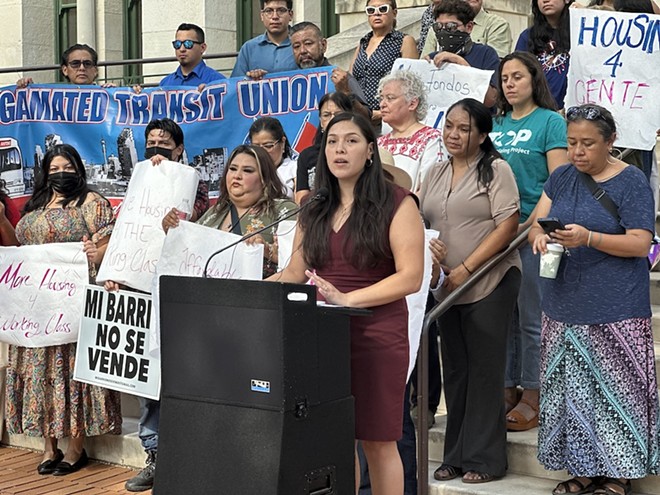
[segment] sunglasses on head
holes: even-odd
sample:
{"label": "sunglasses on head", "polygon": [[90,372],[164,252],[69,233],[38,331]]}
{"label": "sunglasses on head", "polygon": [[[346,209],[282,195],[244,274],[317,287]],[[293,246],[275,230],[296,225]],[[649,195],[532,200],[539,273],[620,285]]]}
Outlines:
{"label": "sunglasses on head", "polygon": [[373,6],[366,6],[365,11],[368,16],[372,16],[377,14],[387,14],[390,10],[391,6],[389,4],[385,4],[377,7]]}
{"label": "sunglasses on head", "polygon": [[198,41],[187,39],[182,41],[178,40],[172,41],[172,46],[176,49],[180,49],[182,45],[184,47],[187,49],[192,49],[194,45],[195,44],[199,44],[201,45],[202,43]]}
{"label": "sunglasses on head", "polygon": [[88,69],[96,66],[96,64],[91,60],[70,60],[72,61],[68,61],[67,65],[72,68],[76,69],[80,67],[81,65],[86,69]]}
{"label": "sunglasses on head", "polygon": [[580,118],[591,121],[599,119],[605,119],[599,108],[594,106],[585,105],[583,106],[578,106],[570,107],[566,112],[566,121],[574,121]]}

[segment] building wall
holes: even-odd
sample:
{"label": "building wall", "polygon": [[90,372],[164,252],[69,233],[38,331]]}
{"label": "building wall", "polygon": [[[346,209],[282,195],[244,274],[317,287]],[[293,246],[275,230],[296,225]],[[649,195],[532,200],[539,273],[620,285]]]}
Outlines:
{"label": "building wall", "polygon": [[[204,27],[207,37],[208,53],[230,53],[236,51],[236,15],[237,3],[233,0],[158,0],[142,0],[142,42],[144,58],[174,56],[174,51],[171,45],[177,26],[183,22],[191,22]],[[5,23],[6,34],[0,54],[0,67],[20,67],[60,63],[55,52],[55,14],[52,1],[44,0],[0,0],[5,18],[17,21]],[[92,12],[91,16],[78,16],[78,35],[96,48],[101,60],[123,60],[124,0],[78,0],[79,13]],[[347,66],[356,44],[355,40],[368,31],[364,12],[365,0],[335,0],[335,9],[340,18],[340,34],[329,40],[329,53],[340,66]],[[515,42],[520,32],[529,24],[530,0],[486,0],[486,8],[503,16],[510,22]],[[415,37],[419,31],[419,17],[429,0],[398,0],[401,29]],[[321,24],[321,0],[294,0],[294,23],[306,20]],[[41,83],[52,82],[56,74],[52,71],[16,73],[0,74],[0,84],[13,84],[19,77],[28,76]],[[152,83],[176,69],[176,62],[145,65],[144,74],[154,74],[145,80]],[[233,66],[234,59],[209,60],[210,65],[228,76]],[[120,66],[100,71],[100,78],[120,78],[124,72]],[[255,11],[259,8],[258,0],[253,0]]]}

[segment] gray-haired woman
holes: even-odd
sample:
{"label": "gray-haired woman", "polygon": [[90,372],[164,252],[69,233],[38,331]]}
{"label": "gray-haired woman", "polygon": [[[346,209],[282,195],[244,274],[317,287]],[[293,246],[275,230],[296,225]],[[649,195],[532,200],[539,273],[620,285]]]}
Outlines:
{"label": "gray-haired woman", "polygon": [[391,126],[392,130],[378,139],[378,145],[387,150],[393,155],[396,167],[404,170],[411,176],[413,192],[418,190],[428,170],[436,163],[445,159],[443,153],[441,132],[422,123],[426,116],[428,108],[426,89],[420,77],[416,73],[400,70],[396,70],[381,80],[379,85],[378,92],[382,117],[383,122]]}

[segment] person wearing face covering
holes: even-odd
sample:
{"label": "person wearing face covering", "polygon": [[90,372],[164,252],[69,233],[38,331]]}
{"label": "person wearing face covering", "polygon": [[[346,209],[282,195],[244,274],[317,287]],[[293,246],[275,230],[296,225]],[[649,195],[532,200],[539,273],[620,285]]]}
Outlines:
{"label": "person wearing face covering", "polygon": [[[178,124],[169,118],[151,120],[145,130],[145,159],[150,159],[153,165],[159,165],[161,161],[166,160],[178,162],[182,158],[184,147],[184,137],[183,132]],[[208,210],[209,206],[208,188],[207,184],[200,180],[198,186],[196,197],[190,221],[195,221],[199,218]]]}
{"label": "person wearing face covering", "polygon": [[[106,434],[120,434],[122,423],[119,393],[73,380],[76,343],[30,348],[9,345],[9,366],[7,370],[6,421],[8,434],[21,434],[44,438],[44,457],[36,470],[41,475],[51,474],[61,476],[77,471],[89,462],[83,446],[85,437]],[[89,275],[92,282],[103,258],[114,224],[113,210],[108,200],[88,187],[83,162],[75,148],[65,143],[53,147],[46,153],[35,176],[34,193],[25,205],[24,215],[16,226],[16,238],[21,245],[31,245],[64,242],[83,242],[89,265]],[[58,448],[58,441],[65,437],[70,437],[65,453]]]}
{"label": "person wearing face covering", "polygon": [[425,58],[440,67],[447,63],[454,63],[479,69],[494,71],[490,84],[483,103],[489,108],[493,108],[496,104],[497,92],[497,72],[499,65],[499,58],[497,53],[492,47],[478,43],[473,42],[470,35],[474,26],[475,13],[465,0],[443,0],[434,10],[435,22],[432,26],[432,31],[428,34],[423,53],[428,54]]}

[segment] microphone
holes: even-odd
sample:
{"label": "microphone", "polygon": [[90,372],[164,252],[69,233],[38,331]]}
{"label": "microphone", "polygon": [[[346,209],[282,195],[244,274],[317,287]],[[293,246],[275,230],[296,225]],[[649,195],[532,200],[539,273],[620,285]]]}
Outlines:
{"label": "microphone", "polygon": [[277,225],[283,221],[297,214],[314,202],[322,202],[328,199],[329,191],[326,187],[321,187],[312,198],[303,205],[297,208],[276,220],[270,224],[243,236],[238,240],[218,250],[210,255],[205,264],[203,272],[203,278],[208,278],[207,270],[210,262],[214,257],[246,240],[259,234]]}

